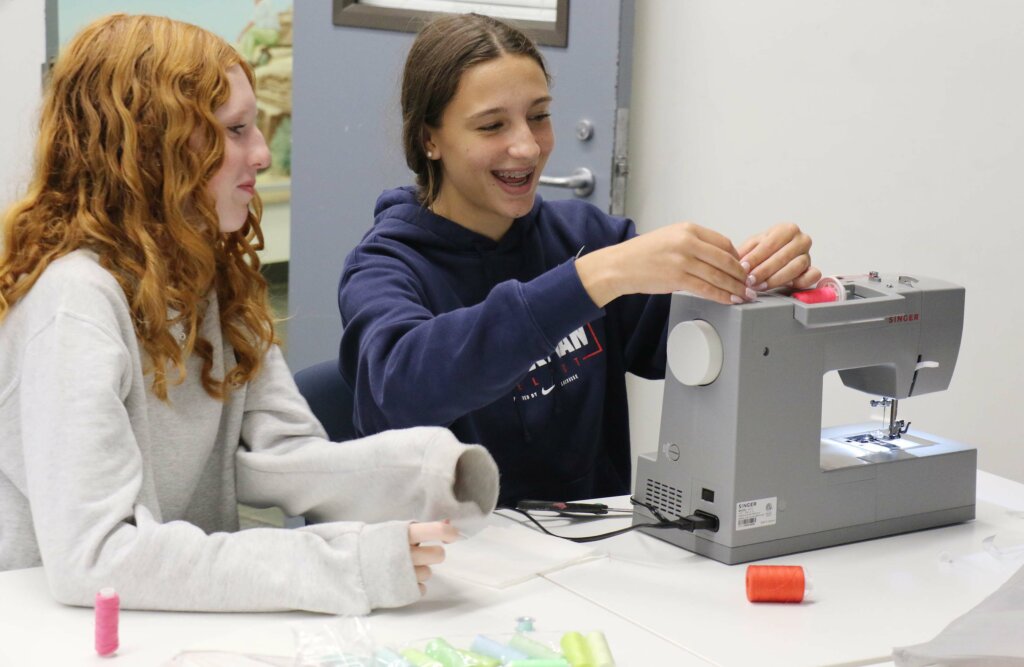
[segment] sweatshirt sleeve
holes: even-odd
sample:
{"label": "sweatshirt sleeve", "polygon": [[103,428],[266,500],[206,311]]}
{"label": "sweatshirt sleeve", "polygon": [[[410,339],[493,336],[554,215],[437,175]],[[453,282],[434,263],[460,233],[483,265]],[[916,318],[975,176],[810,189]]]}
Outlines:
{"label": "sweatshirt sleeve", "polygon": [[104,327],[103,320],[62,312],[27,345],[22,367],[21,414],[26,487],[39,547],[52,594],[63,604],[91,605],[96,591],[109,585],[117,590],[124,608],[205,611],[260,611],[298,609],[339,614],[365,614],[372,608],[408,604],[419,597],[408,548],[406,520],[369,525],[358,522],[331,522],[299,530],[261,529],[209,534],[184,521],[163,522],[156,509],[140,499],[156,492],[147,488],[146,465],[126,409],[131,383],[131,357],[121,338]]}
{"label": "sweatshirt sleeve", "polygon": [[621,310],[621,315],[617,318],[622,328],[622,339],[624,343],[624,356],[626,369],[637,376],[653,380],[664,379],[666,364],[667,327],[670,310],[671,294],[658,295],[630,295],[621,297],[615,308]]}
{"label": "sweatshirt sleeve", "polygon": [[549,354],[566,334],[603,314],[584,289],[571,259],[527,282],[511,280],[496,285],[480,303],[435,315],[429,308],[419,282],[420,278],[404,263],[386,251],[376,252],[372,245],[357,250],[350,259],[340,284],[339,305],[344,326],[341,349],[342,365],[354,385],[356,426],[363,434],[416,425],[450,425],[454,420],[504,397],[535,361]]}
{"label": "sweatshirt sleeve", "polygon": [[318,522],[357,518],[362,521],[410,520],[423,521],[486,515],[495,508],[498,490],[497,468],[486,448],[461,444],[447,428],[423,427],[389,431],[342,443],[329,442],[300,394],[277,346],[270,349],[260,374],[248,387],[242,430],[243,446],[237,454],[237,485],[240,501],[256,505],[275,505],[294,515],[301,515]]}
{"label": "sweatshirt sleeve", "polygon": [[[621,296],[608,306],[609,320],[616,323],[620,330],[620,337],[623,342],[623,354],[626,370],[646,379],[664,379],[666,363],[667,328],[672,294],[647,295],[642,293]],[[625,218],[612,218],[615,227],[621,231],[618,243],[637,237],[633,221]]]}

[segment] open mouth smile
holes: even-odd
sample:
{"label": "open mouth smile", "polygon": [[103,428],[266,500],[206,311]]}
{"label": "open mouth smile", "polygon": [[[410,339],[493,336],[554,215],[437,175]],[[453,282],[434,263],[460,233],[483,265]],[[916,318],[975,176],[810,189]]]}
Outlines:
{"label": "open mouth smile", "polygon": [[514,170],[496,170],[491,172],[494,177],[505,187],[504,189],[512,191],[519,191],[530,186],[535,169],[530,167],[530,169]]}

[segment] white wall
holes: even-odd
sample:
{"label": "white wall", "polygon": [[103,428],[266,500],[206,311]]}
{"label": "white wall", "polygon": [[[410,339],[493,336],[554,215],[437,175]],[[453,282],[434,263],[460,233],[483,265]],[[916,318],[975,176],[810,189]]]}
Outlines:
{"label": "white wall", "polygon": [[30,171],[41,93],[42,66],[45,60],[45,24],[44,3],[40,0],[0,0],[0,89],[3,101],[0,105],[0,212],[23,194]]}
{"label": "white wall", "polygon": [[0,178],[0,213],[23,193],[30,170],[32,152],[41,93],[41,69],[45,59],[45,26],[44,3],[40,0],[0,0],[0,92]]}
{"label": "white wall", "polygon": [[[630,145],[632,165],[627,207],[642,231],[682,219],[719,229],[737,241],[777,221],[796,221],[815,238],[813,260],[827,274],[885,271],[930,275],[967,287],[966,323],[957,369],[949,391],[904,401],[899,412],[920,429],[978,446],[980,468],[1024,482],[1024,455],[1018,411],[1024,407],[1022,339],[1024,315],[1019,296],[1024,213],[1024,4],[1013,0],[771,0],[639,0],[638,5]],[[637,381],[631,385],[635,451],[656,448],[661,384]],[[866,396],[830,380],[826,384],[826,420],[830,425],[867,417]]]}

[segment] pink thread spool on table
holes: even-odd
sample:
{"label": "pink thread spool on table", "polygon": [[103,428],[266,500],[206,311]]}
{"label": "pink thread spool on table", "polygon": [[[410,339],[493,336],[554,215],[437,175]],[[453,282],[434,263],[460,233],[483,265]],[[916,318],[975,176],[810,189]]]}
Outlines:
{"label": "pink thread spool on table", "polygon": [[95,595],[95,649],[100,656],[109,656],[115,653],[119,646],[118,628],[119,612],[119,597],[113,588],[103,588]]}

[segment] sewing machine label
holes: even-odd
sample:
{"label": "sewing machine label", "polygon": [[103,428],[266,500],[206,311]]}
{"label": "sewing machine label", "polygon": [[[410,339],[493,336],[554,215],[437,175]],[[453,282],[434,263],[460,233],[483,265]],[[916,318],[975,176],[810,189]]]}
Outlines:
{"label": "sewing machine label", "polygon": [[736,504],[736,524],[735,528],[737,531],[776,524],[777,496],[763,499],[740,502]]}

